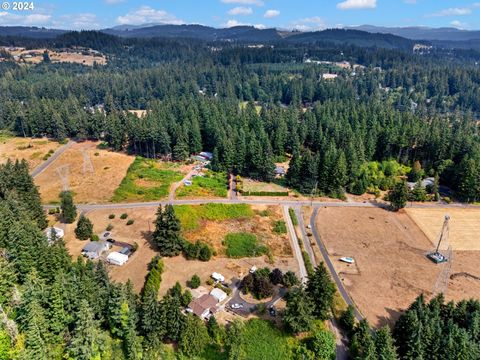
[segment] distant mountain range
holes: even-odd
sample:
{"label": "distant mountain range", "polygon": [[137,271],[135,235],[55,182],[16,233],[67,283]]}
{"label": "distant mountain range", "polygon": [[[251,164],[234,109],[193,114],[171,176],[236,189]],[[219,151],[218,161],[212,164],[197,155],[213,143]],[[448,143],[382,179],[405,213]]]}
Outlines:
{"label": "distant mountain range", "polygon": [[[288,31],[271,28],[265,29],[260,29],[250,26],[241,26],[226,28],[215,28],[207,26],[191,24],[187,25],[146,24],[141,26],[129,25],[122,25],[111,28],[99,30],[104,33],[125,38],[187,38],[213,42],[218,41],[224,41],[258,43],[268,43],[281,41],[295,43],[330,42],[351,44],[359,46],[373,46],[387,48],[411,49],[413,45],[418,42],[448,47],[469,48],[480,49],[480,31],[469,31],[452,28],[402,27],[393,28],[365,25],[343,29],[330,29],[321,31],[309,32]],[[32,38],[52,39],[67,32],[67,30],[14,26],[16,27],[0,27],[0,36],[18,36]]]}
{"label": "distant mountain range", "polygon": [[455,28],[440,28],[418,27],[381,27],[369,25],[363,25],[359,26],[346,28],[351,29],[369,32],[370,33],[378,33],[391,34],[414,40],[428,40],[451,41],[459,41],[480,40],[480,31],[474,31],[462,30]]}

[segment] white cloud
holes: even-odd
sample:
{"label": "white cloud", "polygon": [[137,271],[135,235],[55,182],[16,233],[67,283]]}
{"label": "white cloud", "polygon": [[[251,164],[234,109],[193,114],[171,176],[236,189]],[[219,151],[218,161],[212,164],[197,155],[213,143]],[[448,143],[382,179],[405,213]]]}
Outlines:
{"label": "white cloud", "polygon": [[221,25],[222,27],[226,27],[228,28],[238,26],[252,26],[258,29],[265,29],[266,27],[265,25],[261,24],[255,24],[239,22],[239,21],[235,19],[231,19],[226,22],[226,23]]}
{"label": "white cloud", "polygon": [[249,15],[253,13],[253,12],[252,8],[248,7],[243,7],[239,6],[241,7],[236,7],[229,10],[228,13],[230,15],[236,16],[237,15]]}
{"label": "white cloud", "polygon": [[79,14],[73,14],[63,15],[59,17],[59,21],[55,21],[53,25],[58,27],[71,29],[76,30],[86,30],[99,29],[101,26],[96,15],[92,13],[81,13]]}
{"label": "white cloud", "polygon": [[157,10],[152,8],[148,6],[142,6],[136,10],[128,13],[126,15],[117,17],[117,23],[125,25],[139,25],[149,23],[160,23],[173,24],[177,25],[184,24],[184,21],[177,18],[173,15],[163,10]]}
{"label": "white cloud", "polygon": [[271,10],[267,10],[264,15],[265,18],[272,18],[276,17],[280,15],[280,11],[272,9]]}
{"label": "white cloud", "polygon": [[461,16],[468,15],[472,13],[471,9],[467,7],[462,7],[464,8],[450,8],[439,11],[430,15],[432,17],[455,16]]}
{"label": "white cloud", "polygon": [[307,31],[322,30],[326,28],[327,26],[325,22],[322,18],[317,16],[318,17],[312,17],[300,19],[292,23],[291,22],[291,27],[296,30],[303,31]]}
{"label": "white cloud", "polygon": [[229,4],[233,4],[250,5],[263,6],[264,4],[265,3],[261,0],[221,0],[222,3]]}
{"label": "white cloud", "polygon": [[458,20],[455,20],[451,22],[450,25],[458,29],[465,29],[467,26],[467,24]]}
{"label": "white cloud", "polygon": [[376,8],[377,2],[377,0],[346,0],[337,4],[337,8],[342,10],[359,9],[369,9]]}
{"label": "white cloud", "polygon": [[4,12],[0,12],[0,25],[5,26],[17,26],[21,25],[28,26],[41,26],[48,25],[51,20],[51,15],[41,14],[29,14],[25,15],[21,14],[7,12],[3,11]]}

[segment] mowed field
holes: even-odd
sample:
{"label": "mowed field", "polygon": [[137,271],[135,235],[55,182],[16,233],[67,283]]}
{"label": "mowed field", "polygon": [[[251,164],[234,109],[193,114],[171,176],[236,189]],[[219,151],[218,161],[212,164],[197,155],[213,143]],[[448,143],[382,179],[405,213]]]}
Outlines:
{"label": "mowed field", "polygon": [[469,251],[476,250],[480,250],[480,209],[465,209],[451,208],[447,209],[435,208],[428,209],[420,208],[408,208],[406,211],[410,217],[414,220],[430,241],[436,246],[437,240],[444,221],[445,215],[450,215],[449,232],[449,243],[453,250],[464,250]]}
{"label": "mowed field", "polygon": [[[370,323],[375,326],[380,326],[396,320],[401,312],[411,304],[416,297],[422,293],[430,297],[443,265],[435,265],[424,256],[433,249],[432,243],[404,210],[396,214],[382,209],[330,208],[321,208],[318,213],[317,227],[337,271],[361,313],[366,316]],[[459,300],[463,298],[480,297],[480,283],[469,275],[480,276],[477,264],[480,251],[459,251],[454,253],[452,274],[459,274],[449,280],[446,296],[448,300]],[[355,265],[346,265],[338,260],[344,256],[352,256],[355,260]]]}
{"label": "mowed field", "polygon": [[[39,189],[43,203],[53,203],[59,201],[59,194],[63,189],[61,179],[57,171],[57,168],[67,165],[69,166],[68,175],[69,189],[73,191],[75,202],[80,203],[102,203],[110,201],[116,188],[118,187],[125,176],[128,168],[135,158],[122,153],[114,152],[97,148],[98,142],[86,141],[79,143],[75,143],[57,159],[43,172],[35,178],[35,182]],[[87,153],[93,167],[93,172],[88,170],[88,166],[84,173],[84,161],[83,152]]]}
{"label": "mowed field", "polygon": [[29,165],[31,171],[32,170],[43,162],[57,149],[61,146],[58,142],[51,141],[45,138],[25,138],[5,136],[0,135],[0,163],[4,163],[9,159],[14,161],[17,160],[25,159]]}
{"label": "mowed field", "polygon": [[[264,267],[278,267],[285,271],[290,270],[298,272],[298,264],[291,254],[288,237],[271,233],[271,223],[281,212],[270,206],[270,218],[258,215],[261,208],[250,209],[252,216],[234,219],[214,220],[198,219],[197,229],[185,232],[185,237],[190,241],[200,240],[208,242],[218,250],[218,254],[207,262],[187,260],[182,255],[172,258],[164,258],[165,270],[162,276],[161,290],[162,294],[178,281],[184,286],[194,273],[198,274],[204,283],[213,271],[221,272],[228,279],[245,275],[251,266]],[[151,233],[154,229],[154,224],[156,208],[144,208],[120,210],[109,210],[105,209],[88,211],[85,215],[94,223],[94,233],[99,234],[103,233],[108,225],[112,224],[111,238],[131,244],[138,243],[138,249],[124,266],[119,267],[108,265],[110,275],[113,280],[119,282],[125,282],[130,279],[136,291],[141,291],[147,271],[148,262],[159,253],[150,245]],[[257,229],[259,230],[257,236],[261,242],[271,247],[274,254],[273,261],[267,256],[253,257],[238,259],[227,258],[221,244],[223,238],[227,232],[237,232],[242,230]],[[67,249],[73,258],[78,257],[87,242],[76,239],[74,232],[75,224],[66,225],[62,224],[56,224],[65,229],[65,240]],[[209,214],[219,214],[222,209],[210,210]],[[119,219],[122,213],[129,214],[127,219]],[[132,225],[125,225],[129,219],[135,220]],[[115,214],[115,219],[109,219],[109,214]],[[197,208],[197,213],[202,213]],[[237,212],[239,216],[243,213]]]}

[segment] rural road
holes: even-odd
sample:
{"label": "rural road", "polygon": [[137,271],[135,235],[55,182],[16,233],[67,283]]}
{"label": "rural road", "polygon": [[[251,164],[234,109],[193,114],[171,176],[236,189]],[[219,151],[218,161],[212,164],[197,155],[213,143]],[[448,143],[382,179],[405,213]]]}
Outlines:
{"label": "rural road", "polygon": [[50,166],[52,162],[53,162],[61,155],[72,146],[75,142],[71,140],[69,140],[66,144],[57,149],[49,158],[38,166],[31,172],[31,176],[34,178],[40,174]]}
{"label": "rural road", "polygon": [[173,184],[170,189],[168,203],[174,202],[176,190],[187,180],[190,180],[195,173],[198,172],[194,169],[191,169],[184,177],[183,179],[178,182]]}
{"label": "rural road", "polygon": [[295,258],[296,256],[299,266],[299,270],[302,283],[306,283],[307,279],[307,273],[302,254],[298,241],[294,226],[290,217],[289,212],[289,206],[282,206],[285,221],[286,221],[288,232],[292,243],[292,247],[295,253]]}
{"label": "rural road", "polygon": [[310,240],[307,234],[305,229],[306,229],[304,224],[302,211],[300,206],[295,206],[294,209],[298,221],[298,225],[301,233],[302,240],[304,247],[304,248],[311,260],[313,266],[315,267],[317,264],[316,262],[314,253],[310,243]]}
{"label": "rural road", "polygon": [[329,257],[328,252],[318,232],[316,224],[316,220],[318,213],[318,207],[315,207],[311,216],[310,221],[310,227],[311,225],[313,235],[316,241],[322,255],[324,261],[327,266],[336,285],[340,294],[346,303],[346,304],[354,307],[355,316],[358,321],[362,321],[363,317],[357,309],[353,301],[349,295],[342,282],[334,267],[332,262]]}

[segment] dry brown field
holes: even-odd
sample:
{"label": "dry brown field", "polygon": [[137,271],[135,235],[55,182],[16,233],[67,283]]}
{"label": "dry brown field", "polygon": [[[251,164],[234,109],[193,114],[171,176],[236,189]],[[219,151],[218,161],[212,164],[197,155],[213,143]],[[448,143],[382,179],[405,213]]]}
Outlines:
{"label": "dry brown field", "polygon": [[430,241],[435,245],[438,241],[438,236],[442,228],[445,215],[450,215],[449,230],[449,243],[453,250],[466,250],[464,251],[480,250],[480,209],[471,209],[451,208],[447,209],[437,208],[408,208],[406,211],[410,217],[414,220]]}
{"label": "dry brown field", "polygon": [[[331,259],[345,286],[361,313],[375,326],[390,324],[397,319],[401,312],[411,304],[417,296],[423,293],[427,298],[431,296],[443,265],[435,265],[424,256],[433,249],[432,243],[406,212],[393,213],[377,208],[320,208],[317,220],[318,230],[327,248]],[[480,276],[480,271],[476,265],[480,251],[455,251],[451,273],[454,277],[449,279],[446,295],[448,300],[459,300],[463,298],[480,297],[480,282],[469,275]],[[356,264],[348,266],[338,260],[343,256],[352,256]]]}
{"label": "dry brown field", "polygon": [[45,138],[40,139],[36,138],[7,137],[5,138],[0,138],[0,163],[4,163],[8,160],[6,159],[17,160],[25,159],[29,165],[31,171],[32,170],[46,160],[43,159],[50,151],[54,151],[61,146],[58,142],[51,141]]}
{"label": "dry brown field", "polygon": [[[228,281],[233,277],[245,276],[251,266],[264,267],[278,267],[285,271],[290,270],[298,272],[298,264],[292,255],[288,238],[277,235],[262,239],[262,232],[267,236],[267,232],[271,233],[270,223],[282,212],[274,208],[271,217],[262,217],[257,215],[241,224],[244,230],[253,229],[258,229],[257,236],[271,246],[274,254],[273,264],[266,256],[252,258],[234,259],[225,258],[222,251],[208,262],[186,260],[182,255],[172,258],[164,258],[165,268],[162,278],[161,293],[165,292],[177,282],[184,286],[194,273],[198,274],[204,283],[213,271],[221,272]],[[111,237],[116,240],[132,244],[137,243],[138,249],[124,266],[119,267],[108,265],[110,275],[113,280],[119,282],[125,282],[130,279],[136,291],[140,291],[147,273],[147,265],[153,257],[158,254],[152,247],[149,242],[154,226],[156,208],[146,208],[115,210],[103,209],[90,211],[84,214],[93,221],[95,234],[101,234],[109,224],[113,225],[111,232]],[[67,249],[73,258],[78,257],[87,242],[76,239],[74,232],[76,224],[64,225],[57,225],[65,229],[65,241]],[[219,235],[223,239],[225,233],[217,233],[219,227],[214,225],[210,222],[204,222],[197,230],[199,238],[194,238],[192,234],[185,235],[187,239],[193,241],[197,239],[205,240],[204,236],[214,238]],[[243,231],[227,221],[217,222],[226,224],[224,230],[231,232]],[[122,213],[128,213],[128,219],[120,219]],[[127,227],[126,223],[129,218],[135,222]],[[115,214],[115,219],[109,219],[109,214]],[[219,237],[217,242],[221,247],[221,241]],[[261,226],[265,226],[264,230],[260,229]]]}
{"label": "dry brown field", "polygon": [[[68,51],[53,51],[49,50],[49,54],[50,60],[54,63],[60,62],[75,63],[91,66],[95,63],[101,65],[105,65],[107,62],[106,56],[102,55],[97,56],[91,55],[85,55],[80,52]],[[22,48],[18,48],[18,50],[9,52],[14,56],[18,56],[24,59],[18,61],[23,61],[28,64],[37,64],[43,61],[43,53],[46,49],[38,49],[26,50]],[[35,54],[30,56],[26,54]]]}
{"label": "dry brown field", "polygon": [[[35,182],[39,189],[43,203],[53,203],[59,201],[59,194],[63,189],[60,177],[56,169],[65,165],[69,165],[69,185],[74,194],[75,201],[78,203],[104,203],[110,201],[116,188],[117,188],[124,177],[130,164],[134,161],[134,157],[121,153],[98,149],[97,142],[87,141],[79,143],[75,143],[58,158],[44,171],[35,178]],[[93,172],[87,170],[84,174],[84,162],[82,150],[87,153],[93,166]]]}

